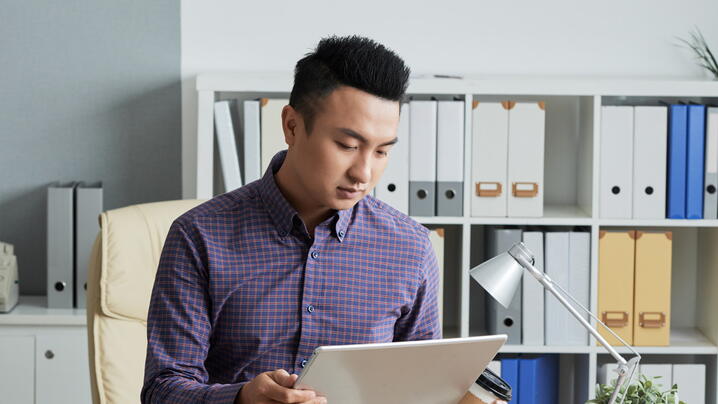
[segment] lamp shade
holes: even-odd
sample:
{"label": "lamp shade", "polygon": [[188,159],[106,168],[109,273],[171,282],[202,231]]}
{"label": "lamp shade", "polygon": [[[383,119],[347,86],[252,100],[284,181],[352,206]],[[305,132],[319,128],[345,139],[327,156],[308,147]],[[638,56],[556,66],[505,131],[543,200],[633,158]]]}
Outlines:
{"label": "lamp shade", "polygon": [[522,280],[523,268],[516,259],[507,252],[505,252],[471,269],[470,274],[474,280],[478,282],[489,294],[503,306],[508,308],[517,289]]}

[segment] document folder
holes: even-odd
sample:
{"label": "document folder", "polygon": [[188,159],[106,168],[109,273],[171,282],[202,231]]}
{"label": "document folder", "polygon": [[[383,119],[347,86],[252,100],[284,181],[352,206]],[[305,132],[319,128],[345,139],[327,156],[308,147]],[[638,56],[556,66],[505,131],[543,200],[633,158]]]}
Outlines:
{"label": "document folder", "polygon": [[438,101],[437,160],[437,207],[437,216],[463,216],[464,146],[464,101]]}
{"label": "document folder", "polygon": [[[598,318],[629,344],[633,344],[633,325],[634,285],[635,231],[612,231],[600,230],[599,235],[598,288]],[[598,327],[599,333],[612,345],[623,345],[620,341],[612,335],[603,327]]]}
{"label": "document folder", "polygon": [[633,332],[633,346],[668,346],[670,342],[671,300],[672,232],[636,231],[635,270],[635,282]]}
{"label": "document folder", "polygon": [[401,107],[399,126],[397,136],[399,141],[392,146],[389,159],[383,175],[375,187],[377,198],[385,202],[405,214],[409,215],[409,144],[410,140],[409,127],[409,104],[405,103]]}
{"label": "document folder", "polygon": [[437,105],[437,101],[411,100],[410,105],[410,160],[409,189],[410,193],[409,210],[411,216],[436,216],[436,169]]}
{"label": "document folder", "polygon": [[475,217],[505,217],[507,213],[507,194],[509,190],[507,185],[509,102],[474,102],[472,113],[472,166],[471,189],[471,215]]}

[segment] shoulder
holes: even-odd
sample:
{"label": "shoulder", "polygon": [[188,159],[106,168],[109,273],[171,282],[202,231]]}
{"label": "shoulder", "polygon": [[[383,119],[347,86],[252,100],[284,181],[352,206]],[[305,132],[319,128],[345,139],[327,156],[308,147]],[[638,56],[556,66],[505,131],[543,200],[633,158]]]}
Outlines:
{"label": "shoulder", "polygon": [[373,230],[379,235],[384,235],[391,236],[422,250],[426,248],[428,241],[429,229],[404,213],[376,198],[368,195],[360,201],[357,205],[359,212],[371,225]]}
{"label": "shoulder", "polygon": [[237,189],[217,196],[197,206],[186,212],[176,219],[175,223],[183,227],[186,231],[190,231],[205,227],[214,223],[218,223],[241,220],[242,216],[251,215],[262,204],[258,202],[257,182],[253,182]]}

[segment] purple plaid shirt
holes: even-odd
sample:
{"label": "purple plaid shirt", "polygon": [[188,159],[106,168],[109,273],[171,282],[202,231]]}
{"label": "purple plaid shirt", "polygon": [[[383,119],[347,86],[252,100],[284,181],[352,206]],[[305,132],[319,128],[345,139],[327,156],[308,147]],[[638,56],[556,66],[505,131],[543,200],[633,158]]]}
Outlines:
{"label": "purple plaid shirt", "polygon": [[437,307],[438,265],[426,228],[379,200],[367,195],[351,209],[340,211],[316,227],[314,239],[310,237],[303,223],[276,185],[274,174],[282,164],[286,152],[279,152],[262,178],[231,192],[219,196],[185,213],[172,224],[163,249],[152,294],[147,323],[148,339],[144,385],[141,394],[143,403],[232,403],[242,385],[260,373],[278,369],[298,374],[317,346],[441,338]]}

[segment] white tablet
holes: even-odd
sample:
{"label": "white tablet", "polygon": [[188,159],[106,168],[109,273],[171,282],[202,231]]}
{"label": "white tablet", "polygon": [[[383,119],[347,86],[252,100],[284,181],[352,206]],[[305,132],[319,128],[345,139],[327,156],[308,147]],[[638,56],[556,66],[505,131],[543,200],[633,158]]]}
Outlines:
{"label": "white tablet", "polygon": [[326,397],[328,402],[334,404],[401,404],[405,403],[420,404],[456,404],[474,383],[508,338],[505,334],[475,337],[389,343],[331,346],[323,346],[316,348],[311,358],[294,385],[298,389],[311,389]]}

